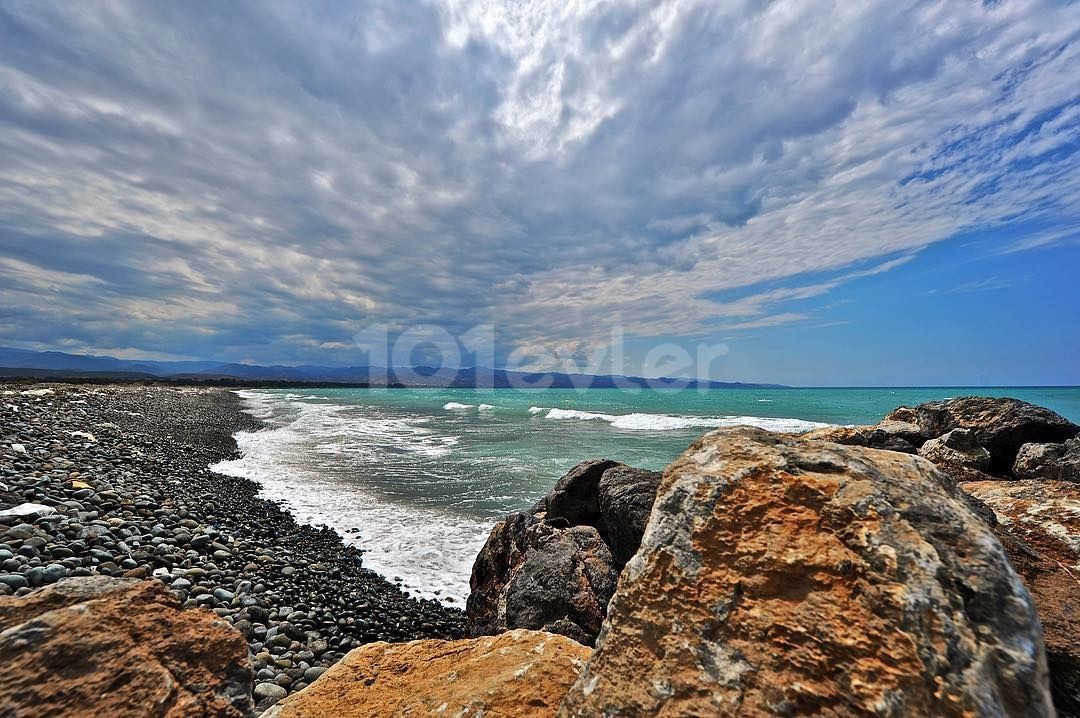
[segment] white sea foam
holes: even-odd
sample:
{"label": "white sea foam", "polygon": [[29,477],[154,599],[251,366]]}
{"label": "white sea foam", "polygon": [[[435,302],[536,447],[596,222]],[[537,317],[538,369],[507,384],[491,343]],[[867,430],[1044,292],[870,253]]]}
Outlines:
{"label": "white sea foam", "polygon": [[829,426],[829,424],[790,418],[776,417],[734,416],[709,417],[644,413],[612,414],[546,407],[532,407],[529,414],[538,415],[543,414],[547,419],[562,420],[603,421],[618,429],[642,431],[665,431],[696,428],[714,428],[743,425],[749,425],[773,431],[788,432],[799,432]]}
{"label": "white sea foam", "polygon": [[478,411],[492,411],[496,409],[496,406],[489,404],[481,403],[478,407]]}
{"label": "white sea foam", "polygon": [[455,402],[447,402],[443,407],[443,409],[448,410],[456,410],[454,411],[467,410],[472,408],[476,405],[471,404],[467,404]]}
{"label": "white sea foam", "polygon": [[438,434],[423,425],[424,420],[373,418],[339,405],[305,403],[284,395],[238,392],[246,400],[250,413],[264,418],[270,429],[235,434],[243,458],[219,463],[210,468],[221,473],[251,479],[260,484],[262,497],[281,502],[300,522],[329,525],[350,542],[365,550],[363,565],[389,578],[401,577],[405,586],[419,596],[443,599],[452,598],[459,607],[468,595],[471,566],[490,529],[490,524],[435,508],[409,506],[388,500],[341,472],[342,458],[376,460],[383,452],[395,450],[436,458],[450,452],[459,438]]}

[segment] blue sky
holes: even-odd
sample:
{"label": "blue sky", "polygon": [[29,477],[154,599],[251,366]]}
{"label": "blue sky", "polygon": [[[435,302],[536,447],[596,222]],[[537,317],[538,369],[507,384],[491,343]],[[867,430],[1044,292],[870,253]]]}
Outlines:
{"label": "blue sky", "polygon": [[496,363],[512,358],[584,358],[607,346],[616,325],[625,337],[626,373],[639,373],[650,350],[662,344],[725,346],[711,377],[810,385],[1080,384],[1080,82],[1080,4],[1065,2],[596,2],[386,2],[267,3],[11,2],[0,4],[0,345],[145,358],[201,358],[266,363],[360,363],[353,335],[374,323],[398,332],[423,324],[459,335],[478,325],[494,325]]}

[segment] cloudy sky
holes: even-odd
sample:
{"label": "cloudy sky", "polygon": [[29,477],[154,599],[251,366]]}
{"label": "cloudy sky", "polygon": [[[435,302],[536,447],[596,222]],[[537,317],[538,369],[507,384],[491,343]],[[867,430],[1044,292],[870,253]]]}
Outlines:
{"label": "cloudy sky", "polygon": [[146,358],[206,358],[264,363],[363,363],[352,337],[373,323],[397,332],[425,324],[459,335],[477,325],[494,325],[496,363],[512,356],[591,357],[621,327],[630,374],[659,342],[727,347],[713,377],[807,384],[1080,383],[1080,3],[1027,0],[986,2],[555,1],[80,3],[11,0],[0,4],[0,345]]}

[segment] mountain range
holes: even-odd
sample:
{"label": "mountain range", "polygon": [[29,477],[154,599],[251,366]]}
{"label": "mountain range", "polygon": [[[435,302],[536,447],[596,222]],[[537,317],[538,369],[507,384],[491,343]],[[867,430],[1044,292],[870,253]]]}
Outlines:
{"label": "mountain range", "polygon": [[131,360],[107,356],[75,354],[55,351],[37,351],[0,347],[0,376],[69,379],[148,381],[159,380],[181,383],[293,384],[318,385],[441,387],[467,388],[476,386],[502,388],[535,386],[546,388],[596,388],[685,386],[689,388],[781,388],[776,384],[687,380],[671,378],[648,379],[615,375],[570,374],[555,372],[535,373],[473,367],[458,369],[452,377],[433,368],[424,366],[389,368],[363,366],[279,365],[266,366],[205,360],[177,361]]}

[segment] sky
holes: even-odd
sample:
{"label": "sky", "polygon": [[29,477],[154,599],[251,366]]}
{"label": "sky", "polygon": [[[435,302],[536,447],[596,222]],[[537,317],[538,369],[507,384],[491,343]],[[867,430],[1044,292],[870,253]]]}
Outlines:
{"label": "sky", "polygon": [[[554,1],[69,3],[13,0],[0,4],[0,345],[150,359],[191,358],[270,363],[364,364],[356,337],[376,327],[390,337],[433,338],[410,355],[489,326],[489,362],[513,368],[581,368],[805,385],[1080,385],[1080,3],[1027,0],[987,2]],[[677,361],[680,351],[697,358],[704,347],[713,359],[687,368]]]}

